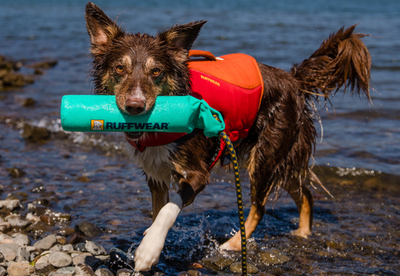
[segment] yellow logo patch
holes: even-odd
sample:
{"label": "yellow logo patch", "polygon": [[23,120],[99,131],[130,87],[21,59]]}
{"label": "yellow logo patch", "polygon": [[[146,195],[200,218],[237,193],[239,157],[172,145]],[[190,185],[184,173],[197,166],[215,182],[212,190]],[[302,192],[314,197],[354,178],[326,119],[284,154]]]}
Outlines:
{"label": "yellow logo patch", "polygon": [[104,120],[91,120],[91,130],[104,130]]}

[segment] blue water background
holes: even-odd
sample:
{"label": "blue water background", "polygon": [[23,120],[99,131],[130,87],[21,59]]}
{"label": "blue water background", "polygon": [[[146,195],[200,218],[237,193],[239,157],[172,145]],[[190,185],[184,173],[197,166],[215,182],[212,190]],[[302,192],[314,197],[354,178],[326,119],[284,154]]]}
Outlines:
{"label": "blue water background", "polygon": [[[218,55],[236,52],[243,52],[254,56],[261,62],[287,70],[295,63],[299,63],[310,55],[330,33],[337,31],[341,27],[359,24],[356,31],[372,35],[363,39],[372,55],[372,84],[375,91],[371,91],[373,105],[364,97],[346,95],[338,94],[332,101],[337,117],[331,120],[322,107],[320,112],[323,124],[323,140],[317,144],[316,164],[343,167],[356,167],[399,174],[400,152],[400,93],[398,88],[400,84],[400,1],[233,1],[127,1],[103,1],[95,1],[112,19],[118,17],[118,22],[129,31],[155,34],[166,27],[197,20],[208,20],[193,48],[208,50]],[[89,43],[84,18],[85,1],[17,1],[0,1],[0,54],[30,62],[46,59],[57,59],[59,64],[33,84],[19,91],[19,95],[28,96],[37,100],[36,110],[30,114],[14,101],[1,101],[0,106],[1,112],[20,113],[21,117],[28,117],[39,120],[44,116],[57,117],[61,96],[67,94],[89,94],[92,89],[89,77]],[[331,107],[330,115],[334,114]]]}

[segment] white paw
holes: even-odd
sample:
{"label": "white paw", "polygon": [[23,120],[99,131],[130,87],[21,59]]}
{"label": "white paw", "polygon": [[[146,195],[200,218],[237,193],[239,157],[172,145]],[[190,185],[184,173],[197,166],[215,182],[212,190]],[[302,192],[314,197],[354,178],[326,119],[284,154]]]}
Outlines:
{"label": "white paw", "polygon": [[145,231],[145,235],[140,245],[136,250],[135,255],[135,271],[147,271],[151,270],[151,267],[157,264],[164,245],[166,235],[161,232],[166,232],[159,229],[154,225]]}

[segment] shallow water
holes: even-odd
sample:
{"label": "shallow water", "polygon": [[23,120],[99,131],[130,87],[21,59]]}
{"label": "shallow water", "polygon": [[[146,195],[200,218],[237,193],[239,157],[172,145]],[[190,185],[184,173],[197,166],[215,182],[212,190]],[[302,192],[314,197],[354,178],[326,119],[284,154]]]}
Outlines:
{"label": "shallow water", "polygon": [[[308,241],[288,235],[298,221],[297,208],[284,193],[275,203],[272,196],[265,217],[254,235],[254,241],[259,248],[277,248],[291,258],[288,263],[269,267],[258,264],[261,271],[280,275],[307,274],[328,274],[335,275],[358,274],[398,275],[400,271],[399,262],[399,168],[400,98],[399,88],[400,3],[392,1],[338,1],[330,3],[287,1],[276,3],[257,1],[250,5],[237,1],[208,1],[188,3],[183,1],[161,2],[120,1],[113,4],[98,0],[97,4],[131,31],[153,33],[176,23],[204,19],[208,21],[194,46],[221,55],[232,52],[244,52],[252,55],[262,62],[287,70],[310,55],[328,35],[344,25],[359,23],[357,30],[375,36],[363,38],[372,55],[373,106],[365,98],[337,95],[332,101],[337,116],[331,120],[322,107],[320,113],[323,124],[323,140],[317,146],[315,171],[335,198],[330,198],[320,187],[315,192],[314,234]],[[59,211],[68,210],[72,215],[72,227],[84,220],[92,221],[103,228],[104,234],[97,239],[108,248],[115,246],[127,250],[132,243],[138,243],[143,232],[151,223],[151,209],[150,194],[140,170],[132,165],[122,136],[113,134],[93,136],[80,133],[63,134],[58,119],[61,96],[67,94],[89,94],[91,89],[88,73],[90,60],[88,56],[89,42],[84,23],[84,2],[78,1],[16,1],[0,4],[0,54],[16,59],[24,59],[27,63],[47,59],[57,59],[59,64],[36,79],[34,84],[23,88],[0,92],[0,184],[4,185],[3,198],[10,192],[26,196],[28,201],[45,199],[50,207]],[[212,182],[190,207],[184,210],[167,238],[166,247],[157,269],[173,275],[186,270],[206,256],[215,254],[215,246],[227,238],[237,226],[235,193],[230,172],[214,172]],[[19,134],[25,122],[47,127],[52,133],[51,139],[40,143],[24,140]],[[22,169],[26,175],[13,179],[6,170],[14,167]],[[37,102],[32,108],[19,105],[19,98],[34,98]],[[244,190],[247,195],[249,183],[242,171]],[[24,68],[23,73],[31,73],[30,69]]]}

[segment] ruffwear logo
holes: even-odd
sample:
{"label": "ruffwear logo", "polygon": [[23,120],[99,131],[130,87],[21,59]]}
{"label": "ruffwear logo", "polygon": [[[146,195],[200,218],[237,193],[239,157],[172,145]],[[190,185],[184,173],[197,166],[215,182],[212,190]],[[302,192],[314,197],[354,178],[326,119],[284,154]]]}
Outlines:
{"label": "ruffwear logo", "polygon": [[91,130],[104,130],[104,120],[91,120]]}

